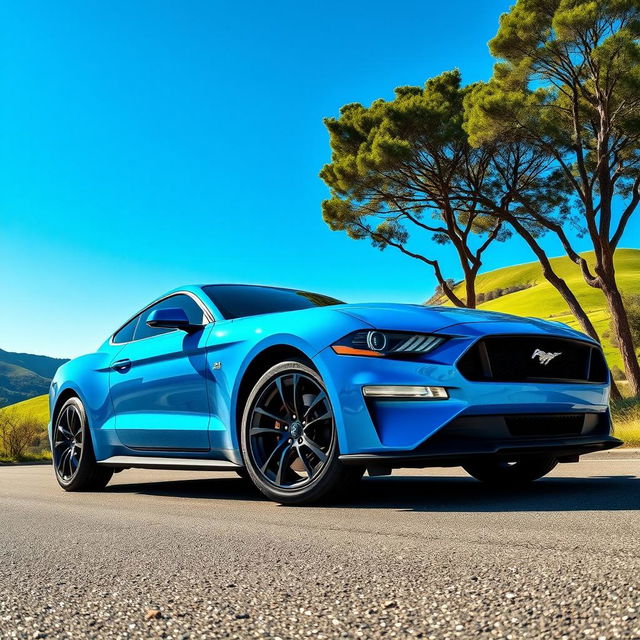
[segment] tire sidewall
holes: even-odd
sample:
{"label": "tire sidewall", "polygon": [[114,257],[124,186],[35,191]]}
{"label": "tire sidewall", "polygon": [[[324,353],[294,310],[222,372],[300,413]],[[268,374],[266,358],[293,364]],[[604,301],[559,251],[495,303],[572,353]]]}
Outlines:
{"label": "tire sidewall", "polygon": [[53,445],[55,442],[55,438],[59,423],[66,410],[71,406],[77,409],[81,420],[82,440],[82,448],[77,471],[70,480],[64,480],[58,470],[55,458],[55,453],[52,454],[54,465],[54,472],[57,480],[61,487],[65,489],[73,489],[76,480],[81,473],[88,452],[87,441],[91,439],[88,435],[86,412],[82,403],[77,397],[71,397],[63,405],[57,415],[56,423],[53,427]]}
{"label": "tire sidewall", "polygon": [[57,415],[56,423],[53,429],[55,443],[55,432],[62,416],[67,408],[72,405],[77,409],[81,419],[82,439],[82,448],[77,472],[70,480],[66,481],[60,476],[54,459],[54,471],[57,482],[65,491],[76,491],[89,490],[106,485],[113,472],[110,468],[98,468],[94,453],[91,432],[88,421],[86,411],[82,402],[78,397],[70,397],[63,405]]}
{"label": "tire sidewall", "polygon": [[[248,397],[244,407],[240,429],[241,453],[250,479],[259,490],[270,499],[286,504],[298,504],[319,500],[331,491],[337,484],[342,466],[339,461],[339,447],[337,431],[335,427],[335,414],[324,383],[317,371],[298,361],[290,360],[273,366],[257,381]],[[322,389],[327,395],[327,400],[334,416],[332,444],[327,454],[328,459],[323,468],[316,477],[308,484],[297,489],[283,489],[276,487],[265,479],[256,469],[250,449],[249,433],[250,421],[255,404],[260,397],[266,385],[282,374],[299,372],[312,378]]]}

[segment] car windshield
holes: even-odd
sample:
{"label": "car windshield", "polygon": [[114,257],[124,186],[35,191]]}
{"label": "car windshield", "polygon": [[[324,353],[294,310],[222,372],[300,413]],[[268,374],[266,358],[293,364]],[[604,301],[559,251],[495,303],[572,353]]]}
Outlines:
{"label": "car windshield", "polygon": [[223,315],[225,319],[231,319],[264,314],[343,304],[339,300],[320,294],[288,289],[248,285],[209,285],[203,287],[203,290]]}

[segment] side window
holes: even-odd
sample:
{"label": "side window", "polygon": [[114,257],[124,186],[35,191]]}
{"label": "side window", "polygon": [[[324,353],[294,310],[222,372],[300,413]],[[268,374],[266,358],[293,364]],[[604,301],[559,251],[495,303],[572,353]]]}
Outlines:
{"label": "side window", "polygon": [[149,327],[146,323],[147,319],[152,312],[158,309],[169,308],[182,308],[192,324],[202,324],[205,322],[204,313],[200,307],[190,296],[179,294],[161,301],[146,310],[140,315],[140,319],[137,327],[135,331],[135,340],[137,340],[174,331],[174,329],[160,328]]}
{"label": "side window", "polygon": [[116,333],[113,337],[113,343],[118,344],[129,342],[133,340],[135,329],[139,319],[139,316],[136,316]]}

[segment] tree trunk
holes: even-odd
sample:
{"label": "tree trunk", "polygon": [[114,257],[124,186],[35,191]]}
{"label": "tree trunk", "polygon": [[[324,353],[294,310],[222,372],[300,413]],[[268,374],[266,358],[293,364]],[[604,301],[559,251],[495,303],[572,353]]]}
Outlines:
{"label": "tree trunk", "polygon": [[636,398],[640,393],[640,366],[635,351],[632,334],[623,300],[614,278],[603,283],[602,290],[605,296],[611,316],[614,333],[618,342],[620,352],[622,356],[626,377],[629,383],[631,395]]}
{"label": "tree trunk", "polygon": [[466,304],[467,308],[476,309],[476,283],[477,271],[473,270],[466,275],[465,280],[466,300]]}
{"label": "tree trunk", "polygon": [[567,284],[554,270],[548,257],[544,251],[531,233],[515,218],[510,217],[509,222],[520,236],[526,241],[538,259],[541,265],[543,275],[548,281],[560,294],[567,304],[571,312],[577,320],[584,332],[592,338],[600,343],[600,338],[591,321],[575,295]]}

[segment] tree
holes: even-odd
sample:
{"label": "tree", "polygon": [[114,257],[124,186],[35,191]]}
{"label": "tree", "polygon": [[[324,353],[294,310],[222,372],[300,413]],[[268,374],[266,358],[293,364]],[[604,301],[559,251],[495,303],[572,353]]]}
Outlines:
{"label": "tree", "polygon": [[536,199],[519,192],[510,194],[528,219],[557,234],[570,258],[579,266],[586,282],[602,291],[606,299],[632,393],[640,394],[640,367],[635,352],[630,324],[616,279],[614,256],[623,234],[640,201],[640,2],[636,0],[518,0],[514,7],[501,17],[498,35],[489,43],[492,54],[503,61],[496,64],[491,82],[476,87],[467,97],[465,127],[472,143],[480,149],[489,143],[508,139],[529,147],[533,152],[548,157],[552,164],[548,176],[568,197],[594,250],[595,260],[592,266],[576,251],[561,222],[537,208]]}
{"label": "tree", "polygon": [[[562,296],[586,333],[599,340],[596,330],[567,283],[555,272],[538,238],[549,230],[524,212],[527,206],[545,213],[545,219],[563,225],[569,214],[564,187],[557,176],[549,175],[550,158],[516,139],[487,142],[473,149],[463,128],[464,102],[477,90],[475,85],[463,89],[459,72],[452,70],[426,82],[425,88],[405,87],[396,90],[396,99],[390,102],[378,100],[368,109],[356,103],[342,108],[340,119],[325,120],[331,135],[332,163],[324,167],[320,175],[332,189],[332,198],[323,203],[324,218],[332,229],[346,230],[350,236],[359,239],[368,238],[381,249],[391,246],[432,266],[438,281],[438,290],[455,304],[476,307],[475,279],[485,251],[494,240],[506,240],[509,226],[522,236],[542,265],[543,274]],[[436,241],[455,246],[465,277],[466,296],[464,303],[454,292],[451,280],[444,276],[437,260],[408,249],[409,228],[432,232]],[[469,245],[481,237],[474,250]],[[521,202],[514,201],[514,193],[519,194]]]}
{"label": "tree", "polygon": [[[509,225],[528,245],[540,263],[543,275],[561,295],[585,332],[596,340],[600,340],[596,330],[586,312],[569,286],[555,271],[547,254],[539,239],[549,230],[528,212],[532,209],[548,222],[552,221],[561,228],[571,217],[563,186],[558,183],[557,177],[549,173],[550,161],[546,156],[517,141],[506,138],[498,142],[491,142],[486,144],[490,149],[489,174],[492,178],[487,180],[484,191],[474,196],[487,213]],[[465,196],[465,185],[457,185]]]}
{"label": "tree", "polygon": [[[339,118],[324,119],[330,134],[332,162],[323,168],[320,175],[331,191],[331,198],[323,202],[323,217],[332,230],[345,230],[354,240],[367,238],[379,249],[391,247],[432,267],[442,292],[457,306],[476,307],[476,279],[485,251],[496,241],[502,241],[509,235],[502,222],[486,212],[486,208],[480,207],[477,195],[482,192],[488,179],[490,155],[486,150],[472,148],[463,129],[463,101],[466,89],[462,88],[459,71],[452,71],[428,80],[424,87],[399,87],[392,101],[377,100],[368,108],[356,103],[343,106]],[[451,245],[455,251],[464,274],[465,298],[459,297],[442,271],[439,261],[426,250],[419,251],[408,248],[411,234],[429,237],[437,243]],[[455,184],[464,186],[464,194],[457,188]]]}

